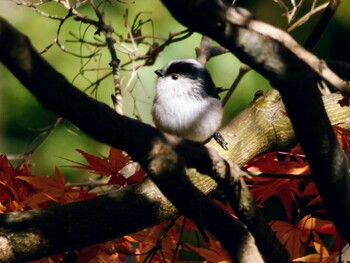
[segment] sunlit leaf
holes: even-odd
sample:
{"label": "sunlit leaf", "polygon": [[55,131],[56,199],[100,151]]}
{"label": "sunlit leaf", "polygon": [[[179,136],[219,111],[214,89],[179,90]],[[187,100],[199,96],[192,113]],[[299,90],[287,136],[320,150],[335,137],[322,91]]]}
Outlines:
{"label": "sunlit leaf", "polygon": [[317,229],[330,223],[329,221],[324,220],[313,217],[309,215],[304,217],[299,221],[295,224],[291,224],[287,222],[277,220],[272,222],[271,227],[274,232],[276,232],[276,236],[280,241],[286,248],[290,254],[291,259],[298,258],[304,255],[306,250],[306,242]]}
{"label": "sunlit leaf", "polygon": [[[309,167],[306,161],[299,157],[299,154],[295,154],[289,153],[285,155],[285,160],[283,161],[278,160],[277,156],[278,152],[269,152],[255,158],[245,165],[244,167],[250,171],[258,172],[288,174],[300,175],[301,174],[309,174]],[[295,160],[291,160],[292,156]]]}
{"label": "sunlit leaf", "polygon": [[313,242],[313,245],[317,253],[312,254],[302,257],[297,258],[292,261],[298,261],[314,263],[335,263],[337,262],[334,258],[330,256],[326,247],[316,242]]}
{"label": "sunlit leaf", "polygon": [[306,241],[308,237],[308,235],[301,230],[295,225],[282,221],[273,221],[272,225],[271,226],[272,230],[277,233],[276,234],[277,238],[279,239],[281,243],[288,251],[290,255],[291,259],[299,257],[303,255],[304,255],[305,250],[303,246],[304,246]]}

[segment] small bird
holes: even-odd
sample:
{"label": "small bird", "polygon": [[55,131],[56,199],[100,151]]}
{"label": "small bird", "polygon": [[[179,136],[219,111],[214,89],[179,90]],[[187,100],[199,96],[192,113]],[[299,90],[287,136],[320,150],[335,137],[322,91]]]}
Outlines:
{"label": "small bird", "polygon": [[171,61],[161,69],[154,72],[158,75],[156,86],[156,93],[152,108],[152,114],[154,123],[156,127],[165,132],[186,139],[199,142],[206,142],[211,139],[218,129],[221,123],[223,114],[223,109],[222,104],[218,95],[224,89],[220,88],[216,88],[212,80],[208,71],[197,61],[193,59],[181,59]]}

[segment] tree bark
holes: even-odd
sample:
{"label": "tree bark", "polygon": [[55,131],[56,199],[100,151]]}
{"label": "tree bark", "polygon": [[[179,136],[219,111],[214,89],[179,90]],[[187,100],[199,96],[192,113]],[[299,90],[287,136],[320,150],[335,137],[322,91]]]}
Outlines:
{"label": "tree bark", "polygon": [[210,37],[229,50],[243,62],[267,78],[273,87],[279,90],[281,94],[298,139],[301,143],[302,147],[308,158],[314,180],[320,192],[323,201],[337,229],[346,240],[350,242],[350,191],[350,177],[348,169],[348,159],[338,143],[322,103],[321,97],[317,84],[322,79],[326,80],[334,87],[345,93],[349,94],[350,82],[341,79],[329,69],[324,61],[320,60],[297,44],[287,33],[254,19],[252,15],[246,10],[231,6],[222,0],[201,0],[193,1],[183,0],[179,1],[161,0],[176,19],[187,27]]}
{"label": "tree bark", "polygon": [[[197,225],[202,226],[220,239],[223,246],[236,262],[249,262],[253,254],[257,262],[261,262],[261,256],[255,245],[254,240],[243,224],[231,216],[222,208],[212,202],[192,185],[185,174],[185,161],[189,168],[193,167],[211,176],[230,177],[232,172],[227,162],[199,143],[181,142],[177,139],[164,136],[161,132],[150,126],[127,117],[118,115],[106,105],[98,102],[76,89],[39,56],[30,44],[29,40],[3,20],[0,20],[0,59],[36,98],[48,109],[59,114],[72,122],[92,137],[113,146],[128,152],[133,159],[141,164],[158,187],[177,208],[181,212],[193,220]],[[46,234],[51,231],[41,232],[38,223],[34,222],[38,227],[34,237],[32,230],[36,228],[31,226],[29,235],[24,236],[22,231],[21,224],[16,225],[19,231],[16,239],[4,229],[4,238],[8,253],[5,261],[16,260],[17,254],[22,257],[25,253],[29,257],[41,255],[38,242],[48,249],[61,249],[58,245],[56,248],[47,248],[48,244],[54,244],[54,242],[47,242],[51,237]],[[186,144],[192,145],[187,149],[201,154],[204,165],[190,159],[186,160],[176,152],[173,148],[183,149]],[[32,248],[29,253],[28,249],[23,253],[23,243],[18,241],[28,240],[23,237],[33,237]],[[93,239],[82,241],[85,245],[89,242],[97,243]],[[217,225],[217,218],[221,218],[223,224]],[[48,238],[40,240],[42,235]],[[7,222],[6,216],[3,224]],[[111,238],[109,233],[106,238]],[[192,155],[195,160],[196,155]],[[62,229],[63,233],[68,233]]]}
{"label": "tree bark", "polygon": [[[115,147],[125,150],[145,167],[164,194],[174,203],[179,210],[192,218],[197,223],[215,233],[236,262],[249,262],[250,258],[246,254],[255,250],[250,248],[254,241],[238,220],[234,221],[211,203],[187,182],[184,172],[184,161],[188,167],[197,168],[200,172],[212,175],[218,172],[210,164],[223,160],[213,160],[212,154],[200,145],[170,140],[154,128],[126,117],[119,116],[107,106],[97,102],[78,91],[36,54],[25,37],[12,28],[4,21],[0,19],[0,59],[33,94],[49,109],[70,120],[92,137]],[[133,232],[170,217],[174,216],[177,212],[150,181],[147,180],[141,184],[114,194],[76,203],[43,210],[0,215],[2,244],[6,245],[4,261],[36,258],[66,250],[99,242]],[[323,155],[313,158],[314,167],[317,160],[327,161],[324,172],[313,168],[317,178],[326,171],[334,175],[333,162],[328,162],[329,151],[334,149],[339,153],[326,118],[320,114],[321,126],[311,127],[318,124],[313,117],[300,121],[300,111],[308,112],[308,106],[306,102],[313,101],[317,74],[279,43],[243,28],[232,25],[232,21],[221,20],[219,22],[224,22],[233,27],[221,36],[222,31],[209,32],[215,29],[210,26],[206,30],[198,26],[189,25],[192,29],[201,30],[220,42],[268,78],[281,90],[284,99],[287,103],[288,114],[293,117],[293,122],[300,122],[296,126],[296,132],[311,156],[314,149],[308,147],[308,138],[317,128],[325,127],[326,135],[317,133],[317,139],[312,140],[312,147],[317,143],[322,144],[314,150],[321,150]],[[224,157],[242,165],[256,155],[267,150],[284,148],[296,142],[289,120],[284,113],[284,109],[279,96],[272,92],[267,97],[259,99],[221,131],[229,143],[229,151],[225,152],[218,149]],[[261,60],[251,54],[255,49],[246,47],[243,41],[251,36],[255,41],[265,41],[265,49],[283,50],[287,54],[283,61],[279,61],[276,57],[272,57],[278,65],[290,66],[287,71],[283,72],[270,61]],[[143,220],[136,225],[124,220],[136,214],[130,209],[118,210],[129,194],[134,195],[137,201],[132,203],[143,215]],[[300,109],[295,110],[292,106],[299,102],[297,97],[290,94],[292,84],[301,89],[303,84],[311,86],[306,89],[313,91],[312,95],[308,94]],[[201,182],[198,188],[205,192],[210,192],[217,184],[207,177],[196,173],[190,176],[196,183]],[[348,108],[341,108],[334,102],[336,95],[332,95],[330,106],[343,113],[342,120],[347,120],[350,114]],[[222,14],[231,8],[220,3],[216,8],[198,10]],[[110,221],[112,226],[116,216],[121,218],[118,227],[101,231],[100,227]],[[74,243],[69,241],[73,239],[72,228],[68,225],[74,220],[80,224],[74,230]],[[193,13],[193,1],[179,4],[183,10],[188,4],[189,11]],[[272,255],[270,261],[283,262],[286,258]],[[227,221],[221,227],[217,227],[217,220],[222,216]],[[93,222],[103,214],[103,220],[94,227]],[[318,108],[321,102],[316,93],[316,102],[311,105]],[[204,17],[212,17],[211,23],[219,23],[207,12]],[[201,161],[192,153],[201,152]],[[259,55],[261,46],[254,43]],[[53,222],[45,228],[42,222]],[[96,213],[91,208],[101,206]],[[123,211],[123,215],[112,213],[115,211]],[[288,77],[276,74],[287,72]],[[240,38],[236,39],[232,32],[237,33]],[[173,13],[180,11],[171,6]],[[257,254],[254,263],[261,259]],[[311,129],[304,137],[305,129]],[[205,26],[206,21],[197,20]],[[63,221],[56,225],[57,218]],[[325,145],[321,140],[332,143]],[[217,148],[214,143],[208,145]],[[341,154],[339,160],[344,161]],[[337,169],[344,166],[336,165]],[[188,15],[185,11],[183,16]]]}

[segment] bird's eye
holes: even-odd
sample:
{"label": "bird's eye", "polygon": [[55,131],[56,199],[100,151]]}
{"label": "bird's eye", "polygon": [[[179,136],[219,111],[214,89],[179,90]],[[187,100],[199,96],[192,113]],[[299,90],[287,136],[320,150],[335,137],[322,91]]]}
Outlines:
{"label": "bird's eye", "polygon": [[179,77],[179,75],[175,73],[173,73],[172,75],[171,73],[171,77],[173,80],[177,80]]}

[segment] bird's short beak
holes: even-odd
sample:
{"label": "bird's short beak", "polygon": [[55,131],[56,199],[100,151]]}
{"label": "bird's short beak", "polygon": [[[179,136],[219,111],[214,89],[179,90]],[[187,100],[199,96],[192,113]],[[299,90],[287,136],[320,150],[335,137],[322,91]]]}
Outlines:
{"label": "bird's short beak", "polygon": [[159,70],[156,70],[154,71],[156,75],[160,76],[158,77],[163,77],[164,75],[163,76],[163,72],[160,68]]}

